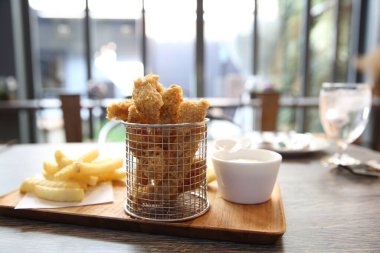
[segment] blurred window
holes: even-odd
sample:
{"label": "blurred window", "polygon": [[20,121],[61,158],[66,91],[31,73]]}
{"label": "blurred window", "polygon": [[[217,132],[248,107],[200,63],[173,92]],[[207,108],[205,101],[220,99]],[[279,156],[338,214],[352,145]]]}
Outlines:
{"label": "blurred window", "polygon": [[[35,85],[39,97],[54,96],[62,92],[80,93],[94,98],[131,96],[134,77],[153,72],[159,74],[162,83],[168,86],[173,83],[182,84],[186,97],[193,97],[199,94],[208,97],[240,97],[244,92],[259,91],[270,88],[280,91],[283,96],[306,96],[317,97],[322,81],[347,81],[352,70],[350,57],[359,49],[353,49],[352,35],[355,10],[354,0],[308,0],[302,1],[280,0],[205,0],[201,1],[193,0],[53,0],[29,0],[34,61]],[[301,114],[293,108],[281,108],[278,128],[282,130],[299,129],[314,131],[321,130],[316,109],[303,109]],[[196,52],[197,30],[197,8],[203,8],[203,38],[204,52]],[[196,71],[195,62],[196,57],[204,60],[203,71]],[[305,28],[305,18],[307,14],[311,23]],[[196,73],[204,73],[203,77],[197,79]],[[196,84],[197,80],[203,80],[202,84]],[[86,42],[86,34],[91,35]],[[203,88],[197,92],[197,87]]]}
{"label": "blurred window", "polygon": [[[301,57],[300,52],[300,47],[302,39],[302,18],[304,6],[303,1],[258,0],[258,46],[259,50],[258,67],[258,75],[261,77],[262,81],[267,83],[263,86],[268,86],[281,92],[281,96],[298,96],[301,86],[299,79],[298,81],[300,70],[299,66]],[[291,130],[296,128],[296,113],[295,109],[285,108],[280,108],[278,124],[279,130],[286,131]]]}
{"label": "blurred window", "polygon": [[[352,5],[351,1],[341,1],[340,7],[337,5],[338,1],[322,0],[313,0],[310,12],[312,20],[312,25],[310,31],[310,45],[309,72],[308,81],[307,96],[318,97],[320,88],[323,82],[330,81],[339,81],[343,82],[347,81],[348,75],[348,67],[351,62],[349,57],[350,47],[349,38],[350,34],[349,30],[351,18],[351,9]],[[318,108],[306,109],[306,123],[305,127],[308,131],[317,132],[323,131],[319,119],[319,112]],[[337,7],[341,8],[338,27],[336,24]]]}
{"label": "blurred window", "polygon": [[204,16],[205,60],[205,83],[204,92],[206,97],[239,97],[244,90],[245,81],[252,71],[252,37],[254,5],[254,1],[248,0],[228,0],[222,1],[208,0],[204,0]]}
{"label": "blurred window", "polygon": [[62,92],[84,93],[87,80],[86,74],[85,50],[83,40],[84,28],[83,24],[85,5],[85,0],[57,0],[53,1],[45,0],[30,0],[31,32],[33,52],[33,60],[35,63],[33,67],[36,90],[37,97],[46,97],[53,96]]}
{"label": "blurred window", "polygon": [[184,96],[196,96],[195,81],[195,51],[196,21],[196,0],[145,0],[146,22],[147,55],[146,72],[148,73],[152,72],[160,75],[160,82],[167,86],[171,84],[180,84],[183,88]]}
{"label": "blurred window", "polygon": [[142,60],[141,33],[142,4],[142,0],[89,0],[89,8],[91,35],[90,41],[92,50],[91,54],[92,60],[92,78],[88,87],[90,97],[98,98],[107,97],[123,97],[132,95],[133,81],[136,77],[144,75],[144,68]]}
{"label": "blurred window", "polygon": [[[257,39],[259,55],[258,60],[258,75],[264,83],[261,88],[271,87],[281,92],[282,96],[302,97],[302,91],[305,90],[305,96],[318,97],[321,84],[326,81],[348,81],[348,67],[350,63],[350,24],[352,20],[352,0],[341,0],[337,1],[323,0],[310,0],[310,10],[306,9],[306,1],[274,0],[257,0],[258,39]],[[278,128],[284,131],[296,129],[300,129],[300,124],[304,124],[304,131],[322,131],[319,119],[318,108],[305,109],[305,118],[298,120],[296,109],[288,108],[280,108]],[[308,55],[303,54],[302,49],[307,33],[309,38]],[[304,30],[304,18],[308,11],[310,18],[310,25],[309,30]],[[307,63],[307,76],[303,77],[302,68]]]}

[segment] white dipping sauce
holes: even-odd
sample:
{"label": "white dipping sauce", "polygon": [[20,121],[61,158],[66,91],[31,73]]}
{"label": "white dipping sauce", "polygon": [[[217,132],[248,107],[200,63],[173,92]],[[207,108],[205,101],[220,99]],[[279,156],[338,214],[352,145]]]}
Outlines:
{"label": "white dipping sauce", "polygon": [[230,162],[243,163],[257,163],[261,162],[259,160],[251,159],[238,158],[236,159],[227,160]]}

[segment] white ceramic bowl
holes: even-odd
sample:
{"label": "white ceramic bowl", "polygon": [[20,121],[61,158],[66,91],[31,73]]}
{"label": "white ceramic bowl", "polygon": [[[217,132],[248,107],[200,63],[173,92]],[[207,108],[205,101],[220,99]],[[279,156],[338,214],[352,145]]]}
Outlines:
{"label": "white ceramic bowl", "polygon": [[237,203],[244,204],[256,204],[264,202],[270,199],[282,159],[281,155],[273,151],[261,149],[241,149],[231,152],[222,150],[216,152],[212,155],[212,159],[217,179],[218,185],[221,191],[222,197],[226,200]]}

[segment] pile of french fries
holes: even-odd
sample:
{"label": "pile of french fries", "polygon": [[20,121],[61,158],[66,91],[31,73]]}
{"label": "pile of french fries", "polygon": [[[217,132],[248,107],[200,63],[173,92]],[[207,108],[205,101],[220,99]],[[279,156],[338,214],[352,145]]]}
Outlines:
{"label": "pile of french fries", "polygon": [[55,153],[55,163],[45,161],[43,165],[43,174],[44,178],[28,178],[23,181],[20,187],[20,192],[24,193],[29,192],[33,193],[40,198],[53,201],[68,202],[79,202],[83,200],[85,196],[85,192],[89,186],[95,186],[101,182],[110,181],[123,180],[126,176],[126,171],[122,168],[123,164],[123,160],[120,158],[106,158],[102,160],[96,160],[99,155],[99,150],[93,150],[86,153],[77,159],[75,160],[68,158],[62,151],[58,150]]}

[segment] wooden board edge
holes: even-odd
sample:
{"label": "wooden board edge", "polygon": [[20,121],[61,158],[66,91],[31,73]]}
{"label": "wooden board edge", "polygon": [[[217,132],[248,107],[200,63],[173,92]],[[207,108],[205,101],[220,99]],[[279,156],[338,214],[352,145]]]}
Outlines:
{"label": "wooden board edge", "polygon": [[282,235],[281,236],[286,232],[287,226],[286,219],[285,210],[284,206],[283,201],[281,190],[278,184],[277,184],[279,195],[279,204],[280,208],[281,216],[283,220],[282,223],[283,221],[283,230],[281,230],[278,232]]}
{"label": "wooden board edge", "polygon": [[77,225],[88,227],[92,227],[126,231],[146,233],[175,236],[188,237],[200,239],[208,239],[222,241],[228,241],[253,244],[273,244],[279,240],[283,234],[282,232],[274,233],[268,233],[253,231],[249,232],[245,231],[238,232],[234,231],[197,227],[187,228],[183,226],[173,226],[174,223],[170,223],[150,222],[132,219],[118,219],[105,217],[100,219],[96,216],[92,216],[54,212],[50,211],[46,211],[42,217],[39,210],[23,209],[14,209],[13,207],[5,206],[0,206],[0,215],[15,218],[22,218],[41,221],[66,224]]}
{"label": "wooden board edge", "polygon": [[280,187],[276,184],[279,196],[279,209],[282,225],[280,230],[268,232],[258,231],[237,230],[225,229],[209,227],[189,226],[189,224],[177,223],[166,223],[146,221],[135,219],[125,219],[110,217],[92,215],[72,214],[68,213],[56,212],[52,209],[48,210],[44,208],[44,215],[41,215],[41,209],[14,209],[14,206],[5,205],[0,202],[0,216],[29,219],[57,223],[68,224],[117,230],[157,234],[163,234],[172,236],[191,237],[191,238],[206,239],[254,244],[274,244],[281,238],[286,231],[286,221],[282,197]]}

